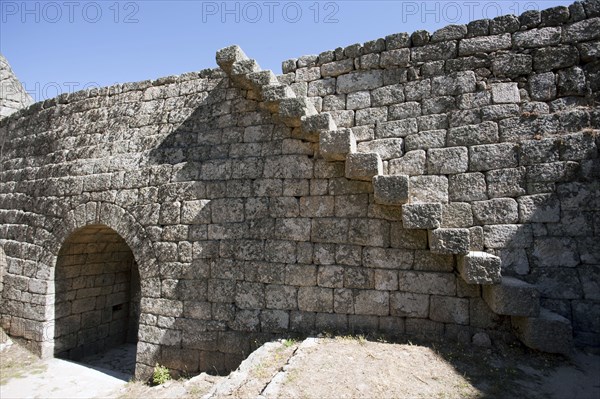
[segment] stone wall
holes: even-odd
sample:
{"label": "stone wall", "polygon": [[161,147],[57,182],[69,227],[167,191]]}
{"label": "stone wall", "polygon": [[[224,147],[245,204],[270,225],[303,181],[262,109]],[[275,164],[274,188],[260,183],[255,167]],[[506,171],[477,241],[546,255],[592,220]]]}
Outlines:
{"label": "stone wall", "polygon": [[30,95],[26,92],[21,83],[14,74],[5,57],[0,54],[0,119],[4,117],[8,116],[17,111],[32,104],[33,101]]}
{"label": "stone wall", "polygon": [[7,256],[0,322],[9,333],[32,340],[42,356],[55,353],[55,299],[63,267],[60,250],[75,231],[88,226],[105,225],[123,238],[138,265],[141,283],[137,376],[147,376],[156,362],[182,372],[232,369],[258,344],[273,337],[320,332],[366,332],[471,340],[475,333],[487,333],[493,340],[518,338],[533,348],[566,353],[572,345],[599,345],[600,333],[600,239],[600,166],[598,160],[600,113],[598,106],[600,11],[598,1],[447,27],[433,33],[400,34],[283,63],[284,75],[263,71],[236,46],[217,52],[218,69],[64,95],[30,106],[0,121],[0,137],[4,137],[0,170],[0,244]]}

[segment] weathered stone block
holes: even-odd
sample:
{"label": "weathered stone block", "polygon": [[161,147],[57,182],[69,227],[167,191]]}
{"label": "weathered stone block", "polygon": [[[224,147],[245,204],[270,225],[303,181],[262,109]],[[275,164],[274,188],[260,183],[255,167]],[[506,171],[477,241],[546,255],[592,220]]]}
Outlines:
{"label": "weathered stone block", "polygon": [[465,298],[459,298],[453,297],[432,295],[430,299],[430,310],[429,319],[440,322],[465,325],[469,325],[469,300]]}
{"label": "weathered stone block", "polygon": [[334,131],[338,129],[333,118],[330,114],[325,112],[317,115],[305,116],[301,117],[301,127],[304,133],[309,137],[313,136],[317,136],[322,132]]}
{"label": "weathered stone block", "polygon": [[485,176],[481,173],[465,173],[463,174],[456,174],[449,177],[449,197],[450,201],[471,201],[487,199],[487,186],[485,180]]}
{"label": "weathered stone block", "polygon": [[579,55],[576,47],[572,46],[560,46],[558,47],[551,47],[538,49],[534,52],[533,63],[533,68],[537,71],[543,72],[570,67],[576,64]]}
{"label": "weathered stone block", "polygon": [[555,194],[539,194],[535,195],[518,197],[519,211],[519,223],[549,223],[558,222],[560,219],[560,202]]}
{"label": "weathered stone block", "polygon": [[411,48],[411,60],[414,62],[422,62],[455,58],[457,53],[457,45],[455,41],[449,41],[445,42],[441,42],[436,44],[427,45],[420,47],[415,47]]}
{"label": "weathered stone block", "polygon": [[534,75],[529,78],[529,94],[533,100],[543,101],[547,101],[556,98],[557,89],[556,88],[556,79],[554,73],[550,72],[547,72]]}
{"label": "weathered stone block", "polygon": [[361,109],[371,107],[371,95],[369,91],[357,91],[359,92],[349,93],[346,98],[346,109],[352,110],[357,109]]}
{"label": "weathered stone block", "polygon": [[411,251],[399,249],[381,248],[374,247],[372,248],[365,248],[363,252],[362,264],[367,267],[373,268],[392,269],[410,269],[413,264],[414,255]]}
{"label": "weathered stone block", "polygon": [[268,70],[263,70],[265,71],[260,71],[249,73],[246,78],[252,88],[252,90],[256,90],[257,92],[261,92],[263,87],[273,85],[275,85],[279,83],[276,76],[274,75],[272,71]]}
{"label": "weathered stone block", "polygon": [[330,76],[334,77],[350,72],[354,69],[354,63],[352,59],[346,59],[342,60],[328,63],[321,65],[321,74],[325,77]]}
{"label": "weathered stone block", "polygon": [[476,83],[475,73],[471,71],[466,71],[464,72],[456,72],[443,76],[433,77],[431,87],[432,95],[436,96],[457,95],[475,91],[475,81]]}
{"label": "weathered stone block", "polygon": [[383,68],[387,68],[397,66],[405,67],[409,66],[410,60],[410,49],[406,48],[392,50],[381,52],[380,66]]}
{"label": "weathered stone block", "polygon": [[235,298],[236,306],[242,309],[262,309],[265,305],[265,299],[264,284],[238,281],[236,285],[236,296]]}
{"label": "weathered stone block", "polygon": [[372,100],[373,106],[381,106],[400,103],[404,103],[404,90],[402,85],[398,84],[396,85],[386,86],[374,90],[370,93]]}
{"label": "weathered stone block", "polygon": [[438,203],[420,203],[416,204],[404,204],[402,207],[402,217],[404,228],[409,229],[435,229],[439,227],[441,223],[442,213],[442,204]]}
{"label": "weathered stone block", "polygon": [[533,29],[521,32],[517,32],[513,35],[515,47],[526,48],[532,48],[550,46],[559,44],[561,39],[561,29],[556,27],[546,27],[548,28]]}
{"label": "weathered stone block", "polygon": [[428,231],[429,244],[432,252],[440,254],[465,254],[469,252],[469,230],[464,228],[439,228],[437,229]]}
{"label": "weathered stone block", "polygon": [[576,66],[571,68],[558,71],[558,96],[568,96],[570,95],[577,96],[585,95],[587,89],[586,84],[586,79],[585,74],[580,67]]}
{"label": "weathered stone block", "polygon": [[506,76],[510,77],[522,75],[529,75],[532,70],[532,56],[525,54],[514,54],[510,53],[508,54],[503,54],[495,58],[492,64],[492,70],[495,76],[502,77]]}
{"label": "weathered stone block", "polygon": [[501,283],[496,285],[490,285],[484,286],[482,295],[487,304],[495,313],[504,315],[517,316],[537,316],[540,310],[539,303],[540,294],[536,287],[521,280],[511,277],[502,277]]}
{"label": "weathered stone block", "polygon": [[358,245],[369,246],[385,247],[389,245],[389,221],[374,219],[354,219],[350,221],[348,232],[348,237],[349,243]]}
{"label": "weathered stone block", "polygon": [[409,178],[410,201],[414,203],[430,203],[435,202],[448,203],[448,179],[444,176],[427,175],[425,176],[413,176]]}
{"label": "weathered stone block", "polygon": [[505,49],[509,49],[512,45],[511,35],[508,33],[506,34],[471,38],[472,39],[464,39],[460,41],[459,45],[458,56],[464,56],[473,55],[477,53],[487,53]]}
{"label": "weathered stone block", "polygon": [[411,118],[409,119],[396,120],[387,122],[382,122],[377,124],[375,130],[375,134],[377,138],[405,137],[409,135],[417,132],[417,124],[416,119]]}
{"label": "weathered stone block", "polygon": [[533,243],[533,234],[530,225],[501,224],[501,225],[484,226],[484,245],[488,248],[529,248]]}
{"label": "weathered stone block", "polygon": [[288,330],[289,326],[289,312],[282,310],[263,310],[260,315],[261,331],[283,332]]}
{"label": "weathered stone block", "polygon": [[373,71],[357,72],[348,73],[338,77],[337,82],[337,92],[340,93],[345,94],[363,90],[371,90],[383,86],[383,72],[380,70],[371,70]]}
{"label": "weathered stone block", "polygon": [[491,85],[492,93],[492,101],[497,104],[508,103],[519,103],[521,100],[518,88],[517,83],[497,83]]}
{"label": "weathered stone block", "polygon": [[321,155],[327,160],[333,161],[337,160],[341,161],[346,159],[347,155],[356,152],[356,141],[351,129],[341,129],[327,132],[321,132],[319,142]]}
{"label": "weathered stone block", "polygon": [[396,34],[389,35],[385,37],[386,47],[387,50],[393,50],[393,49],[409,47],[410,43],[410,36],[406,33],[398,33]]}
{"label": "weathered stone block", "polygon": [[446,130],[443,130],[434,130],[422,132],[415,134],[408,135],[405,139],[405,146],[407,151],[420,150],[426,150],[430,148],[435,148],[444,147],[446,142]]}
{"label": "weathered stone block", "polygon": [[319,266],[317,280],[318,285],[322,287],[335,288],[339,288],[343,287],[344,279],[344,270],[342,266],[330,265]]}
{"label": "weathered stone block", "polygon": [[405,93],[405,99],[408,101],[415,101],[420,100],[431,97],[431,79],[423,79],[420,80],[409,82],[404,85]]}
{"label": "weathered stone block", "polygon": [[487,121],[477,125],[469,125],[451,128],[448,130],[447,143],[448,146],[466,146],[486,144],[490,144],[498,142],[498,126],[495,122]]}
{"label": "weathered stone block", "polygon": [[488,195],[490,198],[503,197],[515,197],[526,193],[526,186],[525,181],[526,171],[524,167],[520,167],[518,168],[512,168],[492,170],[486,173],[486,179],[488,186]]}
{"label": "weathered stone block", "polygon": [[477,224],[488,225],[517,223],[519,219],[518,208],[518,202],[511,198],[497,198],[486,201],[478,201],[472,203],[472,207],[474,219]]}
{"label": "weathered stone block", "polygon": [[333,312],[333,289],[318,287],[301,287],[298,291],[298,307],[300,311],[321,312],[325,312],[329,313]]}
{"label": "weathered stone block", "polygon": [[421,294],[445,295],[452,296],[456,295],[456,277],[451,273],[420,272],[414,271],[399,271],[399,291]]}
{"label": "weathered stone block", "polygon": [[576,267],[580,262],[580,255],[576,243],[572,238],[564,237],[540,237],[535,239],[534,246],[531,259],[536,266],[543,267]]}
{"label": "weathered stone block", "polygon": [[483,252],[470,252],[466,255],[458,257],[457,268],[463,280],[469,284],[477,284],[482,285],[499,284],[501,281],[501,260],[499,257]]}
{"label": "weathered stone block", "polygon": [[381,158],[378,153],[356,153],[347,155],[345,174],[348,179],[371,181],[374,176],[383,174],[383,166]]}
{"label": "weathered stone block", "polygon": [[371,108],[366,108],[357,110],[355,116],[355,123],[357,126],[373,124],[377,123],[381,123],[387,121],[387,107],[373,107]]}
{"label": "weathered stone block", "polygon": [[421,175],[425,173],[426,161],[426,152],[422,150],[407,151],[402,158],[393,159],[388,162],[388,170],[390,175],[407,175],[411,176],[416,175]]}
{"label": "weathered stone block", "polygon": [[376,203],[387,205],[401,205],[409,201],[409,178],[405,175],[399,175],[397,176],[376,176],[373,178],[374,198]]}
{"label": "weathered stone block", "polygon": [[377,290],[389,291],[393,291],[397,290],[398,286],[398,273],[393,270],[386,270],[378,269],[374,271],[374,288]]}
{"label": "weathered stone block", "polygon": [[418,294],[407,292],[392,292],[390,295],[390,311],[391,315],[404,317],[427,318],[429,314],[429,295],[423,294]]}
{"label": "weathered stone block", "polygon": [[357,292],[354,301],[354,306],[355,314],[364,314],[384,316],[389,315],[389,293],[385,291],[373,290],[361,290]]}
{"label": "weathered stone block", "polygon": [[[389,120],[403,120],[409,118],[414,118],[421,115],[421,104],[417,102],[413,101],[409,101],[404,103],[391,105],[389,108],[388,116]],[[414,124],[415,129],[414,132],[416,132],[416,123]]]}
{"label": "weathered stone block", "polygon": [[410,230],[403,227],[403,223],[392,223],[390,231],[391,237],[391,245],[393,248],[412,249],[423,249],[427,248],[427,235],[425,230]]}
{"label": "weathered stone block", "polygon": [[279,101],[287,98],[291,98],[295,97],[293,90],[289,86],[279,85],[270,85],[262,88],[262,97],[272,112],[278,111],[279,107]]}
{"label": "weathered stone block", "polygon": [[551,353],[559,353],[567,355],[572,351],[572,346],[573,336],[571,324],[568,319],[546,309],[541,309],[539,317],[512,317],[512,324],[522,342],[529,347],[538,350]]}
{"label": "weathered stone block", "polygon": [[427,165],[428,174],[454,174],[464,172],[466,172],[468,168],[468,151],[466,147],[455,147],[451,148],[443,148],[437,149],[435,148],[428,150]]}
{"label": "weathered stone block", "polygon": [[318,114],[312,103],[305,98],[285,98],[280,101],[279,106],[279,113],[282,119],[288,126],[295,127],[301,127],[301,116],[308,116]]}
{"label": "weathered stone block", "polygon": [[499,34],[509,32],[507,33],[512,33],[518,31],[520,27],[519,19],[514,15],[503,15],[493,18],[490,22],[490,34]]}
{"label": "weathered stone block", "polygon": [[389,138],[387,139],[381,139],[358,143],[357,148],[357,152],[370,153],[375,153],[379,154],[382,160],[387,160],[395,158],[400,158],[403,154],[403,138]]}
{"label": "weathered stone block", "polygon": [[472,213],[471,204],[468,203],[453,202],[443,205],[442,222],[440,227],[456,228],[469,227],[473,226],[473,218]]}
{"label": "weathered stone block", "polygon": [[192,201],[184,201],[181,208],[181,223],[186,224],[205,224],[210,223],[211,218],[210,201],[206,200],[196,200]]}
{"label": "weathered stone block", "polygon": [[[581,21],[564,27],[563,41],[567,43],[571,43],[588,41],[600,38],[600,18],[596,17],[591,19]],[[561,29],[559,28],[553,28],[556,29]]]}
{"label": "weathered stone block", "polygon": [[470,147],[469,152],[470,153],[469,168],[472,171],[483,171],[492,169],[513,168],[518,166],[518,147],[516,144],[508,143],[501,143],[499,144],[477,145]]}
{"label": "weathered stone block", "polygon": [[236,62],[249,59],[240,47],[236,45],[233,45],[228,47],[218,50],[216,54],[216,59],[217,63],[222,69],[228,73],[231,73],[232,65]]}

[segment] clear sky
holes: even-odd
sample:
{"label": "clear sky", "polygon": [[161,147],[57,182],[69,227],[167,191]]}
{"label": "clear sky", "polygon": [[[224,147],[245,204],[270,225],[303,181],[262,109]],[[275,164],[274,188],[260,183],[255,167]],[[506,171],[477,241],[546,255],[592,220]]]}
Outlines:
{"label": "clear sky", "polygon": [[389,34],[425,29],[431,32],[446,25],[506,14],[519,14],[529,9],[543,9],[558,5],[568,5],[573,1],[516,1],[512,0],[482,1],[368,1],[262,0],[254,1],[108,0],[84,1],[70,0],[48,1],[0,0],[0,51],[8,60],[17,75],[35,100],[56,96],[59,92],[76,91],[80,89],[155,78],[215,67],[215,54],[218,49],[237,43],[251,58],[255,58],[264,69],[271,69],[277,74],[281,73],[281,61],[383,37]]}

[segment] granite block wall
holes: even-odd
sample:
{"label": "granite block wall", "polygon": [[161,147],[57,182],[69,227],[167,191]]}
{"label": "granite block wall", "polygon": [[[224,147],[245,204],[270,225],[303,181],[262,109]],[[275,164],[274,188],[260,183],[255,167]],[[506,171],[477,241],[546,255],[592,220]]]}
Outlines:
{"label": "granite block wall", "polygon": [[41,355],[53,355],[61,336],[56,315],[60,284],[66,271],[61,253],[72,248],[69,239],[78,229],[103,226],[119,235],[137,263],[141,286],[136,375],[148,376],[157,361],[178,372],[233,369],[256,345],[275,337],[323,332],[405,334],[470,341],[475,333],[486,333],[494,340],[518,338],[527,345],[540,350],[566,352],[574,345],[600,345],[600,162],[600,111],[598,107],[600,8],[595,0],[549,10],[449,26],[434,33],[399,34],[284,62],[282,76],[263,70],[236,46],[217,52],[217,69],[75,93],[36,103],[0,120],[0,246],[7,255],[0,309],[0,323],[9,333],[29,339]]}

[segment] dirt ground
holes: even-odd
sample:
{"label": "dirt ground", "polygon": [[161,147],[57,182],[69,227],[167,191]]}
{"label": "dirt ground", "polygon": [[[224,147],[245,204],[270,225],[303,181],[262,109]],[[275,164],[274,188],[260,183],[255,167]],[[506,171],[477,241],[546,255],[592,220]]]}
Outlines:
{"label": "dirt ground", "polygon": [[[120,398],[245,398],[252,397],[273,398],[479,398],[553,398],[600,399],[600,356],[577,351],[570,357],[538,353],[519,345],[496,344],[493,348],[483,348],[446,342],[434,343],[407,341],[393,343],[358,336],[310,338],[301,341],[283,340],[267,343],[250,355],[236,371],[227,376],[212,376],[204,373],[190,379],[172,380],[163,385],[152,387],[140,382],[130,382],[113,395]],[[9,379],[20,378],[25,383],[29,373],[44,373],[44,361],[37,359],[16,344],[0,353],[0,398],[3,386]]]}

